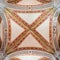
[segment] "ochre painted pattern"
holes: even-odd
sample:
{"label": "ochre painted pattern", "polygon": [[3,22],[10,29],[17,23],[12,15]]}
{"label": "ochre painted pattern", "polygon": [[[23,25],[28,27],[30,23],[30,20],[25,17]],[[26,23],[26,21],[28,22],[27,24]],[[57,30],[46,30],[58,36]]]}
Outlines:
{"label": "ochre painted pattern", "polygon": [[[49,52],[44,49],[45,48],[33,47],[27,47],[17,48],[16,46],[16,49],[11,51],[7,52],[7,54],[11,54],[11,53],[23,50],[38,50],[47,52]],[[49,53],[51,53],[50,51]]]}
{"label": "ochre painted pattern", "polygon": [[11,39],[11,23],[10,25],[11,21],[10,23],[10,18],[6,12],[5,11],[6,15],[7,19],[6,17],[7,21],[8,31],[8,41],[9,39],[8,44]]}
{"label": "ochre painted pattern", "polygon": [[49,34],[50,44],[53,49],[54,49],[53,39],[52,34],[53,36],[53,30],[52,32],[53,28],[53,22],[52,24],[53,20],[52,17],[53,19],[53,12],[50,17],[52,18],[50,18],[49,27]]}
{"label": "ochre painted pattern", "polygon": [[7,0],[8,3],[16,4],[21,1],[23,0]]}
{"label": "ochre painted pattern", "polygon": [[46,3],[44,4],[49,3],[53,0],[36,0],[42,3]]}
{"label": "ochre painted pattern", "polygon": [[17,10],[19,11],[14,10],[14,12],[19,13],[37,13],[44,12],[44,10],[40,10],[32,11],[33,10],[29,11],[21,11]]}
{"label": "ochre painted pattern", "polygon": [[22,60],[19,58],[14,57],[9,60]]}
{"label": "ochre painted pattern", "polygon": [[51,59],[47,57],[43,57],[43,58],[38,59],[40,60],[51,60]]}
{"label": "ochre painted pattern", "polygon": [[[42,15],[42,16],[40,17],[40,20],[38,20],[38,22],[37,22],[38,24],[35,24],[31,26],[26,23],[25,21],[22,20],[21,18],[20,18],[12,10],[7,9],[6,12],[8,13],[8,15],[10,15],[15,21],[19,22],[20,26],[22,26],[26,30],[23,32],[24,33],[18,36],[19,38],[16,39],[16,40],[13,41],[13,42],[7,47],[7,51],[8,53],[11,52],[12,50],[15,50],[16,47],[20,44],[21,44],[21,42],[23,42],[23,39],[25,39],[27,35],[31,33],[35,38],[37,38],[37,41],[40,40],[39,42],[46,50],[48,50],[48,52],[50,52],[53,53],[54,50],[51,47],[48,42],[41,35],[37,33],[37,31],[35,31],[36,27],[40,24],[44,22],[44,19],[53,12],[53,9],[52,8],[47,10],[45,14]],[[21,20],[21,23],[20,23],[20,20]],[[22,21],[23,21],[23,22]],[[43,22],[42,22],[43,21]],[[35,22],[36,23],[36,22]],[[33,26],[33,27],[32,26]],[[34,28],[33,28],[34,27]],[[17,41],[17,42],[16,42]]]}

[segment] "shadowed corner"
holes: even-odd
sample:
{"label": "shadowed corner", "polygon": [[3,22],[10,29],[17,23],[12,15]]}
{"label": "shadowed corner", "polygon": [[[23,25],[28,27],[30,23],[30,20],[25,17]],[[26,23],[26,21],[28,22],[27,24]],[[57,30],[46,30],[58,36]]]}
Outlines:
{"label": "shadowed corner", "polygon": [[38,2],[45,3],[49,3],[53,0],[37,0]]}
{"label": "shadowed corner", "polygon": [[20,2],[21,1],[23,0],[7,0],[8,3],[16,4]]}
{"label": "shadowed corner", "polygon": [[19,58],[14,57],[9,60],[22,60]]}
{"label": "shadowed corner", "polygon": [[[1,47],[2,42],[1,39],[1,35],[0,37],[0,49]],[[2,20],[0,16],[0,24]],[[1,28],[1,27],[0,26],[0,28]],[[0,34],[1,34],[1,33],[0,32]]]}
{"label": "shadowed corner", "polygon": [[0,16],[0,24],[2,20]]}
{"label": "shadowed corner", "polygon": [[0,47],[1,49],[2,42],[0,37]]}
{"label": "shadowed corner", "polygon": [[59,35],[58,42],[60,48],[60,37]]}
{"label": "shadowed corner", "polygon": [[[60,46],[60,34],[58,40],[59,48]],[[59,13],[58,20],[59,25],[60,23],[60,15]]]}
{"label": "shadowed corner", "polygon": [[59,13],[58,20],[59,25],[60,23],[60,15]]}
{"label": "shadowed corner", "polygon": [[39,59],[37,60],[51,60],[51,59],[47,57],[44,57]]}

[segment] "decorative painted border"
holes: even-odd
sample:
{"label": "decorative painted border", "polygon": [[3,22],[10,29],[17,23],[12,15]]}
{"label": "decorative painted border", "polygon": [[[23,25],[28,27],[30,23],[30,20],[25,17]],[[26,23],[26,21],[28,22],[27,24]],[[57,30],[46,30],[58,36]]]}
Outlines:
{"label": "decorative painted border", "polygon": [[54,16],[53,21],[53,40],[55,52],[58,50],[59,50],[58,44],[57,40],[58,42],[57,37],[58,39],[57,34],[57,25],[56,27],[57,23],[57,17]]}
{"label": "decorative painted border", "polygon": [[[37,47],[25,47],[19,48],[15,47],[17,48],[11,52],[7,52],[7,54],[10,54],[18,51],[27,50],[38,50],[48,52],[48,51],[45,50],[45,49]],[[49,52],[49,53],[50,53],[51,52]]]}
{"label": "decorative painted border", "polygon": [[[39,5],[41,4],[33,5],[21,5],[11,4],[6,2],[6,7],[9,7],[11,9],[12,7],[13,10],[24,11],[38,11],[43,10],[49,8],[52,8],[53,4],[53,2],[51,2],[47,4]],[[46,7],[47,7],[48,8],[46,8]]]}
{"label": "decorative painted border", "polygon": [[19,11],[13,10],[17,13],[35,13],[44,12],[44,10],[40,10],[32,11]]}
{"label": "decorative painted border", "polygon": [[[16,21],[17,24],[20,25],[21,27],[25,28],[25,32],[22,32],[23,34],[22,34],[18,36],[19,38],[16,38],[16,40],[15,40],[9,45],[9,47],[7,48],[7,52],[10,52],[16,49],[17,46],[18,47],[19,44],[21,44],[21,41],[23,41],[23,39],[25,39],[28,34],[32,34],[34,37],[37,38],[38,40],[37,40],[40,44],[42,44],[42,45],[48,51],[50,52],[53,53],[54,50],[51,47],[48,42],[45,40],[45,38],[43,38],[40,34],[39,35],[37,31],[35,31],[36,27],[42,23],[43,23],[45,18],[47,18],[48,15],[50,15],[51,12],[50,12],[52,9],[47,10],[45,13],[41,15],[41,17],[40,17],[37,19],[37,22],[40,22],[37,25],[35,24],[33,25],[32,24],[30,25],[25,22],[25,21],[23,21],[23,19],[20,18],[16,13],[11,10],[7,9],[7,12],[8,12],[9,16],[14,19],[14,21]],[[44,18],[42,16],[45,16]],[[36,20],[35,20],[35,23],[36,23]],[[17,21],[17,19],[19,20]],[[36,25],[36,27],[34,27]],[[14,15],[14,18],[13,18]],[[39,40],[42,39],[42,40]],[[34,26],[32,27],[32,26]],[[45,15],[46,15],[46,16]],[[41,18],[41,19],[40,19]],[[39,19],[39,20],[38,20]],[[34,28],[33,27],[34,27]],[[37,35],[36,34],[37,34]],[[38,36],[37,36],[38,35]],[[17,42],[16,42],[17,41]]]}
{"label": "decorative painted border", "polygon": [[53,42],[53,36],[52,38],[53,32],[53,22],[52,24],[53,20],[53,15],[52,13],[50,17],[52,18],[50,18],[49,27],[49,34],[50,44],[53,49],[54,49]]}
{"label": "decorative painted border", "polygon": [[52,60],[55,60],[55,57],[51,54],[43,51],[35,50],[21,50],[23,51],[18,51],[8,55],[5,59],[6,60],[8,59],[9,60],[11,57],[18,56],[31,55],[32,55],[35,56],[33,55],[37,56],[35,55],[40,56],[48,57]]}

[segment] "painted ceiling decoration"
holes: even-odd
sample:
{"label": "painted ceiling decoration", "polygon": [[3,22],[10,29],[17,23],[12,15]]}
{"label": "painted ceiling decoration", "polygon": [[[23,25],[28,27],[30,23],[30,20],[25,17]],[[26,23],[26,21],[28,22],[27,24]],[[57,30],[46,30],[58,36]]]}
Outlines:
{"label": "painted ceiling decoration", "polygon": [[21,1],[22,0],[7,0],[8,3],[16,4],[17,3]]}
{"label": "painted ceiling decoration", "polygon": [[0,0],[0,60],[60,60],[60,0]]}
{"label": "painted ceiling decoration", "polygon": [[44,57],[39,60],[51,60],[49,58],[45,57]]}
{"label": "painted ceiling decoration", "polygon": [[53,0],[36,0],[42,3],[49,3]]}
{"label": "painted ceiling decoration", "polygon": [[15,58],[11,58],[11,60],[22,60],[18,58],[13,57]]}

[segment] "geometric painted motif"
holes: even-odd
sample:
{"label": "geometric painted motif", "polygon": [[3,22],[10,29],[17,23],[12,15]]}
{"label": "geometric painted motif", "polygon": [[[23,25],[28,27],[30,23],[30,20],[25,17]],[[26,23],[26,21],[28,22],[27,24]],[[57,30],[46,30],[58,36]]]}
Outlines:
{"label": "geometric painted motif", "polygon": [[[14,0],[6,0],[7,3],[6,4],[7,7],[6,8],[4,7],[5,9],[4,10],[6,17],[5,15],[6,20],[6,24],[3,28],[3,24],[4,23],[0,22],[0,41],[3,40],[1,41],[5,44],[0,44],[4,47],[1,49],[5,52],[1,52],[0,50],[2,56],[3,54],[5,58],[6,57],[4,60],[55,60],[56,58],[54,57],[55,55],[54,56],[55,52],[55,47],[54,43],[57,43],[56,46],[59,45],[60,47],[60,33],[58,33],[60,29],[59,30],[60,26],[60,23],[58,23],[59,21],[56,22],[54,19],[53,20],[54,8],[49,7],[49,8],[45,8],[46,3],[48,7],[49,5],[49,3],[53,2],[50,0],[49,1],[43,0],[19,0],[21,1],[17,0],[16,1]],[[13,7],[13,8],[7,8],[9,7]],[[45,9],[40,9],[44,7]],[[52,24],[55,24],[56,23],[56,26]],[[18,10],[13,9],[15,8]],[[52,37],[56,36],[55,37],[55,38]],[[12,6],[16,6],[14,7]],[[6,26],[7,24],[7,28]],[[7,38],[7,42],[6,40]],[[5,46],[6,44],[6,48]],[[57,48],[59,48],[58,46]],[[3,20],[4,22],[4,19]]]}

